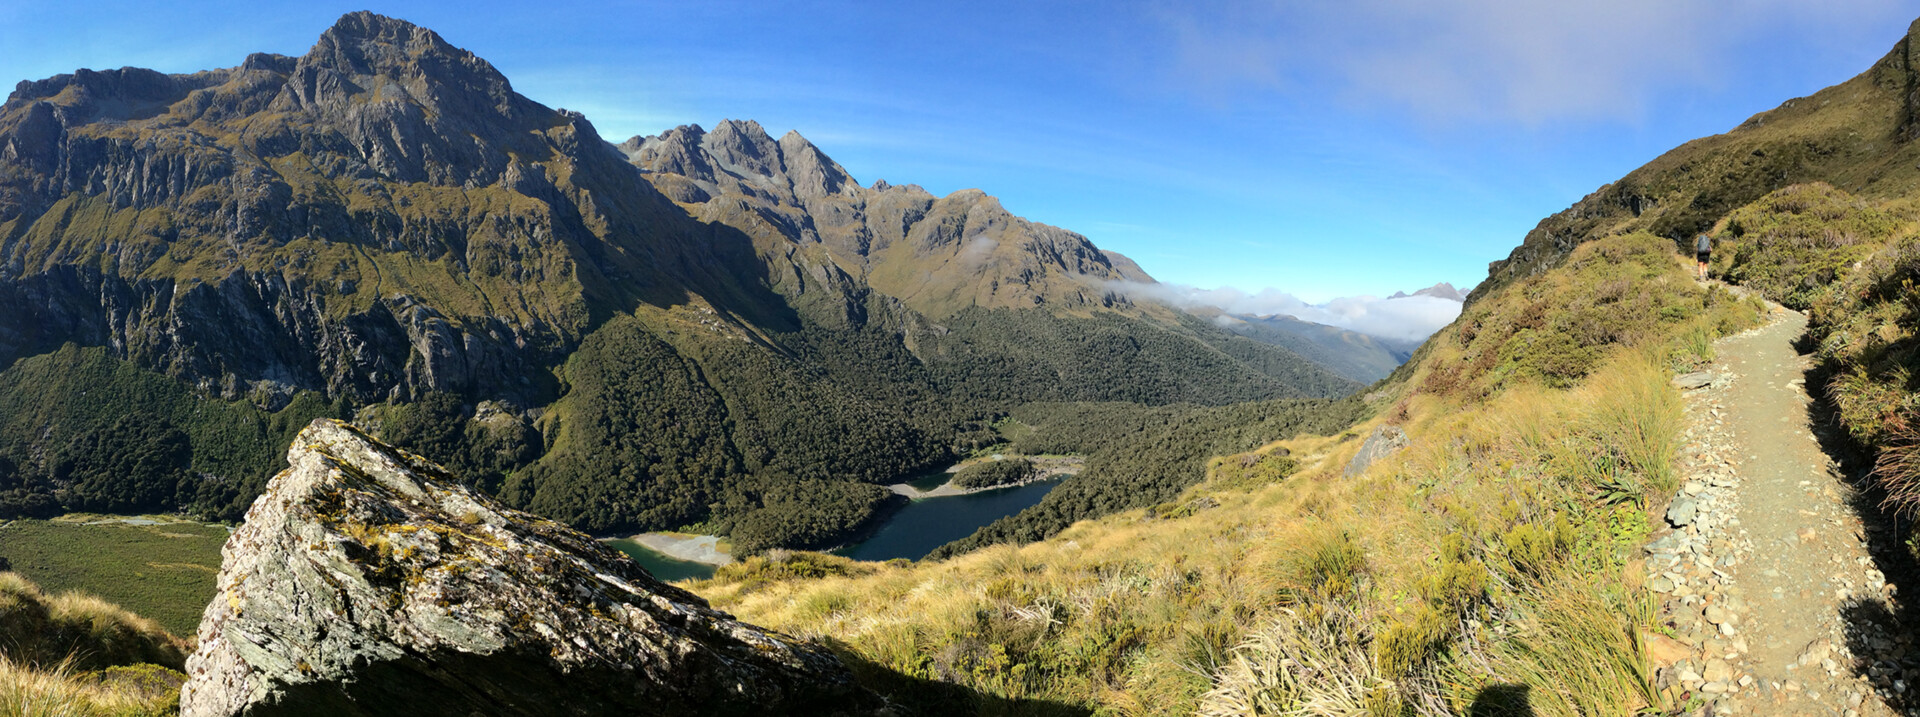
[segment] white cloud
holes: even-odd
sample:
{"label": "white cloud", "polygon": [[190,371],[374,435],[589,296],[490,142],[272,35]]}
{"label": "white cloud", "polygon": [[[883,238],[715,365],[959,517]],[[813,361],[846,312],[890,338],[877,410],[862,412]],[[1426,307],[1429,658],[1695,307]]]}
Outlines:
{"label": "white cloud", "polygon": [[1301,89],[1319,97],[1329,93],[1362,104],[1386,105],[1440,121],[1510,121],[1533,125],[1564,119],[1639,119],[1657,90],[1713,88],[1744,46],[1789,33],[1819,32],[1890,44],[1888,33],[1911,18],[1911,8],[1895,0],[1867,0],[1838,4],[1800,0],[1356,0],[1334,3],[1305,3],[1286,0],[1249,0],[1170,6],[1160,17],[1174,44],[1176,80],[1204,95],[1227,96],[1246,88]]}
{"label": "white cloud", "polygon": [[1187,310],[1211,307],[1232,314],[1262,316],[1278,314],[1376,336],[1401,340],[1423,340],[1455,319],[1462,309],[1462,302],[1424,295],[1384,298],[1363,295],[1337,298],[1321,304],[1310,304],[1284,291],[1268,287],[1252,293],[1230,287],[1210,289],[1174,284],[1127,282],[1108,282],[1108,289],[1138,299],[1150,300]]}

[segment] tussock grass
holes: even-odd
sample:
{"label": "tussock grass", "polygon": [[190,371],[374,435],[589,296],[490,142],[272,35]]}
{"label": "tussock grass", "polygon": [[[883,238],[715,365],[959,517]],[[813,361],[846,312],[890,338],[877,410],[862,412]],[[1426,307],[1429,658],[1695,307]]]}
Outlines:
{"label": "tussock grass", "polygon": [[0,572],[0,653],[22,664],[49,665],[68,663],[78,669],[101,669],[116,665],[151,663],[179,669],[184,666],[185,643],[166,632],[158,624],[98,598],[72,591],[50,597],[18,573]]}
{"label": "tussock grass", "polygon": [[[1681,417],[1678,396],[1668,384],[1675,350],[1706,361],[1698,343],[1757,322],[1754,305],[1694,285],[1670,249],[1642,236],[1584,249],[1573,277],[1547,277],[1540,291],[1512,291],[1484,301],[1475,340],[1445,331],[1382,405],[1394,410],[1350,429],[1357,436],[1390,419],[1409,434],[1413,446],[1352,477],[1342,471],[1362,442],[1337,436],[1304,436],[1209,460],[1208,478],[1165,505],[1077,523],[1051,539],[1019,546],[996,546],[936,562],[882,564],[798,574],[750,562],[693,586],[717,605],[751,621],[830,642],[884,691],[916,679],[961,685],[971,693],[932,710],[963,714],[1100,710],[1112,714],[1445,714],[1528,702],[1540,714],[1627,714],[1653,701],[1633,631],[1649,627],[1653,615],[1628,560],[1669,489]],[[1589,317],[1629,320],[1579,370],[1549,378],[1516,337],[1566,329],[1556,318],[1520,330],[1494,326],[1546,300],[1584,302]],[[1626,274],[1659,286],[1650,305],[1600,285]]]}
{"label": "tussock grass", "polygon": [[21,717],[142,717],[178,714],[179,684],[184,681],[184,675],[153,666],[145,666],[156,672],[142,670],[135,676],[125,669],[95,672],[78,672],[67,662],[40,669],[0,656],[0,714]]}
{"label": "tussock grass", "polygon": [[1595,377],[1586,388],[1591,408],[1589,434],[1599,442],[1599,453],[1616,476],[1621,472],[1644,478],[1655,495],[1671,494],[1677,486],[1672,459],[1680,444],[1680,432],[1684,426],[1683,406],[1679,397],[1668,385],[1669,374],[1644,355],[1632,355],[1623,358]]}
{"label": "tussock grass", "polygon": [[0,572],[0,714],[33,716],[158,715],[176,713],[186,644],[163,631],[157,624],[97,598],[71,591],[51,597],[17,573]]}
{"label": "tussock grass", "polygon": [[1653,622],[1654,606],[1645,592],[1596,583],[1573,573],[1560,573],[1540,583],[1528,599],[1518,604],[1507,625],[1514,633],[1513,638],[1489,642],[1466,661],[1450,666],[1442,680],[1452,683],[1452,708],[1464,712],[1501,686],[1509,686],[1508,694],[1524,694],[1528,714],[1541,716],[1628,714],[1659,701],[1652,684],[1652,669],[1638,640],[1637,628]]}
{"label": "tussock grass", "polygon": [[1235,650],[1240,657],[1220,675],[1218,686],[1202,697],[1197,713],[1209,717],[1238,717],[1246,715],[1315,715],[1363,717],[1388,713],[1381,697],[1392,689],[1387,680],[1381,676],[1367,650],[1368,635],[1364,621],[1344,609],[1319,609],[1303,615],[1290,610],[1252,634]]}

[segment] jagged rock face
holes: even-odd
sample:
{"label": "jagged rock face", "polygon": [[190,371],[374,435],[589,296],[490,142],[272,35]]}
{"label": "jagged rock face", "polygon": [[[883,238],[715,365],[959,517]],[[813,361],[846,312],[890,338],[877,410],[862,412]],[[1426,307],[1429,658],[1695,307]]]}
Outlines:
{"label": "jagged rock face", "polygon": [[880,701],[855,684],[846,668],[825,650],[730,619],[694,595],[657,581],[619,552],[564,526],[500,506],[424,460],[379,443],[345,423],[322,419],[300,433],[288,455],[290,468],[276,476],[224,548],[219,590],[203,618],[181,703],[184,716],[253,715],[839,714],[873,713]]}
{"label": "jagged rock face", "polygon": [[[756,121],[724,120],[711,133],[691,124],[656,136],[632,138],[619,146],[660,192],[687,206],[704,220],[734,227],[754,238],[768,270],[769,283],[802,306],[815,296],[837,294],[856,299],[863,284],[935,320],[969,307],[1075,309],[1091,306],[1113,308],[1130,302],[1105,286],[1112,281],[1153,281],[1126,257],[1098,249],[1083,235],[1019,218],[980,190],[965,190],[937,198],[916,185],[859,185],[844,168],[795,131],[774,141]],[[851,315],[844,300],[814,319],[835,323]]]}
{"label": "jagged rock face", "polygon": [[776,295],[741,288],[733,277],[753,262],[747,241],[719,242],[654,188],[577,113],[547,108],[517,94],[492,65],[421,27],[365,12],[345,15],[301,58],[256,54],[237,67],[178,76],[137,69],[86,71],[20,84],[0,108],[0,365],[71,342],[112,346],[118,355],[229,398],[312,389],[361,401],[415,398],[434,390],[539,403],[535,384],[607,311],[697,298],[747,304],[744,314],[777,310]]}

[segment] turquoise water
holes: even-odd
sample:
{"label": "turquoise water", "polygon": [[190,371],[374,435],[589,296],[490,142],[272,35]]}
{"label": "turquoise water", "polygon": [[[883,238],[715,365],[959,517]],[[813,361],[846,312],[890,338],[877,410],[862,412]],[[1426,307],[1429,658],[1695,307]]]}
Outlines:
{"label": "turquoise water", "polygon": [[714,574],[715,566],[692,561],[680,560],[655,551],[631,539],[624,538],[606,541],[612,546],[626,554],[660,580],[667,581],[710,578]]}
{"label": "turquoise water", "polygon": [[1015,487],[954,496],[920,499],[899,510],[867,540],[833,552],[858,560],[881,561],[897,558],[920,559],[942,544],[968,536],[980,527],[1038,503],[1060,480],[1053,479]]}
{"label": "turquoise water", "polygon": [[[919,499],[898,510],[866,540],[833,552],[858,560],[881,561],[897,558],[920,559],[941,545],[967,536],[980,527],[1038,503],[1060,480],[1054,479],[1010,488],[991,490],[962,495]],[[612,546],[626,554],[659,579],[667,581],[711,578],[716,566],[673,558],[653,550],[631,539],[624,538],[606,541]],[[933,490],[951,478],[950,474],[940,473],[916,479],[908,483],[921,490]]]}

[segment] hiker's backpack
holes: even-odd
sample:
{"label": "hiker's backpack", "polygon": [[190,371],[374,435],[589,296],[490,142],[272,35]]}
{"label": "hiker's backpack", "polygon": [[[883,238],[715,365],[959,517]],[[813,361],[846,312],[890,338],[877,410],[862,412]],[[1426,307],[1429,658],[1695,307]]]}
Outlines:
{"label": "hiker's backpack", "polygon": [[1700,234],[1696,239],[1696,253],[1704,253],[1710,251],[1710,237],[1705,234]]}

